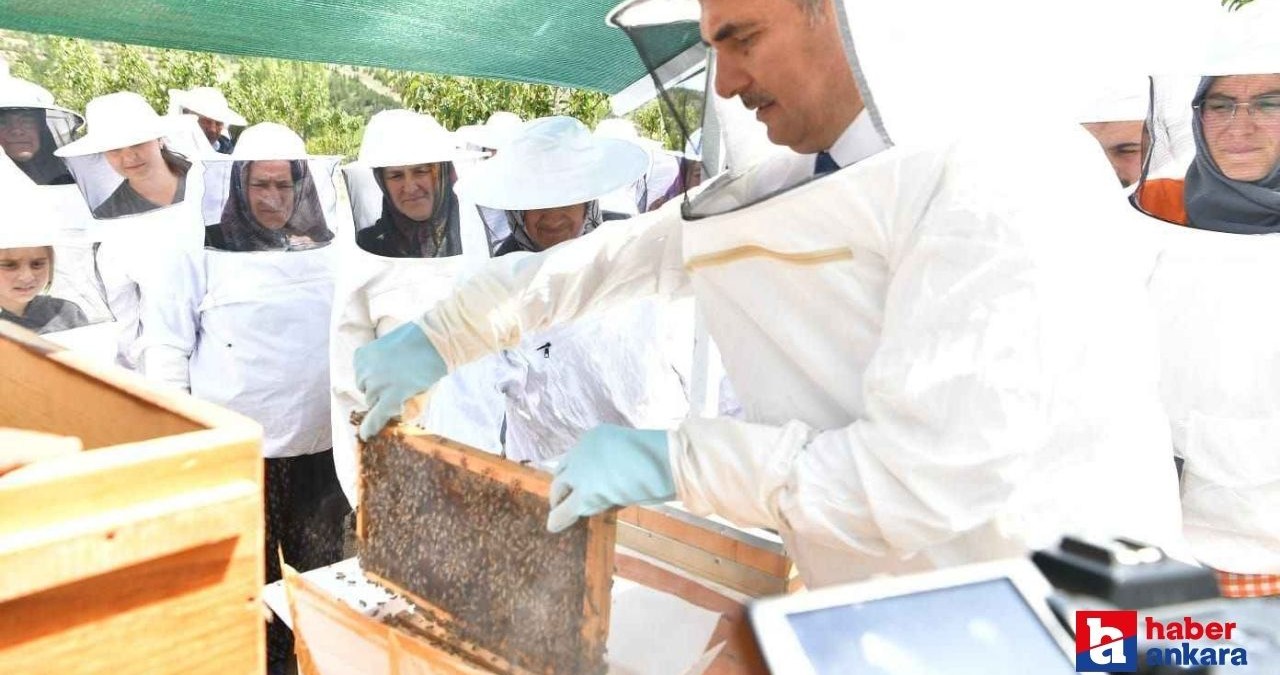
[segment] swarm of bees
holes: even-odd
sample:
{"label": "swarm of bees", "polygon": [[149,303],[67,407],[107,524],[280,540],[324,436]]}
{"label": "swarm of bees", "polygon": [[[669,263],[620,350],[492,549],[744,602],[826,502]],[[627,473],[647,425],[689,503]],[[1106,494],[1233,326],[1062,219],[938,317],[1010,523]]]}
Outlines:
{"label": "swarm of bees", "polygon": [[448,617],[428,612],[421,618],[449,630],[453,650],[459,645],[479,645],[524,670],[546,673],[603,673],[603,644],[587,645],[583,637],[588,531],[584,521],[565,533],[549,534],[545,527],[549,506],[546,500],[511,483],[494,480],[489,472],[455,465],[408,445],[404,438],[384,435],[366,444],[361,459],[363,537],[360,543],[361,566],[414,598],[423,599]]}

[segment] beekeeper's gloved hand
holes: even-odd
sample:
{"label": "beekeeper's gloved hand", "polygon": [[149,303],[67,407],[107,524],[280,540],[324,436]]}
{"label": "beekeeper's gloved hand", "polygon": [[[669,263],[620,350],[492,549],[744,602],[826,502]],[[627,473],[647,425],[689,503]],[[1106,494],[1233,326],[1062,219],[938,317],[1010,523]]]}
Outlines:
{"label": "beekeeper's gloved hand", "polygon": [[573,525],[578,518],[597,514],[611,507],[642,503],[659,503],[676,498],[668,451],[668,432],[664,430],[639,430],[604,424],[587,431],[557,466],[550,492],[551,511],[547,523],[548,531],[559,532]]}
{"label": "beekeeper's gloved hand", "polygon": [[442,358],[422,330],[414,323],[410,322],[357,349],[354,356],[356,384],[363,393],[369,408],[360,428],[359,435],[364,441],[377,435],[393,418],[402,414],[404,404],[412,398],[426,391],[447,374],[447,368]]}

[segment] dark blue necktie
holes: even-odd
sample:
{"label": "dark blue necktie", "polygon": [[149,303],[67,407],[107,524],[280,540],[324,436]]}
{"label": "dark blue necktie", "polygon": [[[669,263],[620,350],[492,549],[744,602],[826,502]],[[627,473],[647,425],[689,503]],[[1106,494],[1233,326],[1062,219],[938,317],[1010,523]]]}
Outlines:
{"label": "dark blue necktie", "polygon": [[840,167],[828,152],[824,151],[818,153],[815,158],[814,177],[822,176],[835,171],[839,169]]}

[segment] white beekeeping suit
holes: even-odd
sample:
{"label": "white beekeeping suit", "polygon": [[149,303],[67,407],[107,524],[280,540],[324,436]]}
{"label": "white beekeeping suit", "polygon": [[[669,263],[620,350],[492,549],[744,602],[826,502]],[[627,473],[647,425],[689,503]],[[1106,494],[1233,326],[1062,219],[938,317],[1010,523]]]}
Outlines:
{"label": "white beekeeping suit", "polygon": [[[354,350],[412,319],[426,306],[452,292],[460,275],[490,257],[484,226],[474,205],[461,203],[453,193],[454,173],[480,154],[458,148],[461,141],[428,116],[403,109],[375,114],[367,126],[357,162],[343,168],[355,226],[340,231],[337,245],[341,256],[330,351],[332,374],[332,420],[336,468],[343,489],[353,506],[356,502],[355,430],[350,415],[366,408],[351,367]],[[425,411],[414,423],[430,431],[494,453],[500,452],[503,399],[496,387],[492,361],[463,367],[434,390]]]}
{"label": "white beekeeping suit", "polygon": [[[822,158],[793,152],[709,185],[684,209],[663,209],[544,253],[488,268],[418,323],[448,365],[467,363],[532,332],[640,297],[691,292],[698,298],[746,419],[690,419],[665,436],[673,492],[696,514],[718,513],[741,525],[777,528],[809,586],[1024,554],[1074,531],[1121,534],[1170,546],[1181,541],[1178,496],[1167,422],[1159,400],[1153,329],[1144,286],[1150,263],[1111,224],[1130,219],[1100,150],[1057,97],[1071,90],[1075,49],[1056,49],[1057,31],[1071,24],[1078,6],[1047,8],[1003,1],[900,3],[847,0],[835,4],[846,53],[864,107],[828,152],[841,169],[810,181]],[[609,475],[610,448],[599,448],[600,475]],[[1028,30],[1007,32],[993,27],[1021,21]],[[1070,65],[1051,62],[1058,53],[1073,55]]]}
{"label": "white beekeeping suit", "polygon": [[[501,351],[496,366],[497,386],[506,398],[505,455],[515,460],[541,460],[563,454],[581,433],[603,422],[633,427],[672,428],[689,413],[685,386],[692,349],[692,309],[687,301],[672,305],[641,299],[575,323],[527,333],[519,343]],[[648,164],[646,153],[632,142],[589,135],[582,123],[564,116],[530,121],[504,152],[471,170],[459,185],[459,194],[486,207],[504,210],[512,223],[512,236],[496,247],[500,256],[522,257],[546,245],[528,226],[528,211],[584,204],[583,221],[574,237],[594,237],[616,224],[602,221],[596,200],[622,186],[632,186]]]}
{"label": "white beekeeping suit", "polygon": [[[57,243],[52,285],[47,295],[73,303],[85,313],[89,323],[73,329],[40,331],[43,337],[69,349],[103,362],[113,362],[117,354],[117,325],[105,300],[103,287],[96,268],[94,252],[103,233],[92,227],[90,214],[66,164],[53,152],[70,141],[84,122],[80,115],[56,105],[51,94],[39,85],[0,73],[0,144],[4,148],[6,181],[13,191],[33,195],[30,208],[13,208],[9,227],[5,227],[0,237],[11,244],[18,241]],[[45,327],[57,328],[56,322]]]}
{"label": "white beekeeping suit", "polygon": [[1280,44],[1273,38],[1280,25],[1280,8],[1263,3],[1232,14],[1185,3],[1171,3],[1165,21],[1181,20],[1182,33],[1168,31],[1168,40],[1180,46],[1153,69],[1150,159],[1134,202],[1152,217],[1147,224],[1157,232],[1162,250],[1149,282],[1158,321],[1162,366],[1161,393],[1170,417],[1174,450],[1183,462],[1181,487],[1185,533],[1194,557],[1219,571],[1222,594],[1236,597],[1280,594],[1280,526],[1274,514],[1280,509],[1280,429],[1280,318],[1272,309],[1273,291],[1280,282],[1280,133],[1280,95],[1268,112],[1265,95],[1280,91]]}
{"label": "white beekeeping suit", "polygon": [[[148,303],[163,302],[169,290],[168,263],[199,248],[202,237],[202,225],[199,208],[203,192],[200,137],[194,118],[157,115],[142,97],[130,92],[119,92],[95,98],[87,105],[88,134],[58,150],[74,175],[89,214],[84,214],[90,240],[101,243],[93,248],[92,262],[117,327],[115,361],[126,368],[142,370],[141,318]],[[139,186],[162,182],[160,195]],[[156,174],[169,174],[168,181],[155,181]]]}
{"label": "white beekeeping suit", "polygon": [[281,125],[265,123],[247,129],[233,154],[206,158],[206,192],[222,196],[222,209],[207,214],[203,248],[187,254],[166,274],[167,292],[165,299],[151,304],[143,318],[146,371],[197,396],[237,411],[263,424],[263,455],[270,459],[314,454],[330,449],[328,347],[336,247],[331,246],[336,200],[333,178],[337,158],[310,156],[297,135]]}

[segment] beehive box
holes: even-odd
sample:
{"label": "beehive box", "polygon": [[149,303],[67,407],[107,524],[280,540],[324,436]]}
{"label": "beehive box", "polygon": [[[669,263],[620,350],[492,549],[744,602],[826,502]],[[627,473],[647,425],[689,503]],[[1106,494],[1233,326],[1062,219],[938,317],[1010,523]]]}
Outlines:
{"label": "beehive box", "polygon": [[604,652],[608,631],[616,517],[611,513],[581,520],[564,533],[552,534],[545,530],[551,476],[437,436],[422,434],[403,427],[385,432],[360,447],[358,536],[362,566],[368,576],[411,598],[424,611],[422,625],[408,627],[484,667],[509,673],[593,674],[604,672]]}
{"label": "beehive box", "polygon": [[88,362],[0,321],[0,425],[80,438],[85,452],[32,464],[0,478],[0,673],[199,673],[220,674],[261,673],[265,666],[265,634],[259,599],[263,579],[261,430],[249,420],[183,395],[158,392],[134,375]]}
{"label": "beehive box", "polygon": [[[458,649],[421,629],[420,611],[406,604],[403,598],[388,597],[365,586],[367,577],[346,562],[329,568],[308,572],[304,577],[286,568],[283,581],[289,614],[297,640],[300,675],[347,675],[356,671],[365,675],[455,674],[476,675],[501,672],[460,656]],[[619,550],[615,558],[615,579],[623,579],[674,597],[721,616],[705,645],[704,659],[688,672],[704,675],[764,675],[768,674],[754,639],[743,600],[656,560]],[[645,634],[631,636],[657,652],[668,646],[667,636],[686,629],[686,625],[654,619]],[[632,672],[633,663],[617,663],[610,654],[610,666],[618,666],[617,672]],[[611,611],[611,630],[615,629],[613,613],[627,613],[625,602]],[[634,615],[628,623],[635,627]],[[671,675],[682,675],[674,668]]]}

